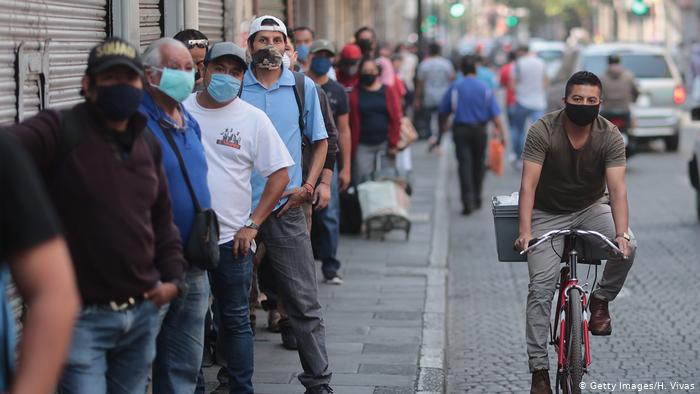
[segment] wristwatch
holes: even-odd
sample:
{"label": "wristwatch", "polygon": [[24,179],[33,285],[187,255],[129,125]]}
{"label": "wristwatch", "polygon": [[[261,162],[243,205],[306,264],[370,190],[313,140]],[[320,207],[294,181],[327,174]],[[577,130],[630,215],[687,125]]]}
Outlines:
{"label": "wristwatch", "polygon": [[253,218],[248,218],[244,225],[244,227],[253,229],[258,230],[259,230],[259,225],[255,223],[252,219]]}
{"label": "wristwatch", "polygon": [[617,234],[616,237],[621,237],[627,240],[628,241],[632,240],[631,239],[630,235],[626,232],[625,232],[621,234]]}

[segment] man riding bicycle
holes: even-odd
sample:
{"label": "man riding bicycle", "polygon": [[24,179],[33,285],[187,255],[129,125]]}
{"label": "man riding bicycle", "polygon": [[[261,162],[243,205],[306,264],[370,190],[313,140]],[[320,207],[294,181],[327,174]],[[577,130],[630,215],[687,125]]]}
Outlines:
{"label": "man riding bicycle", "polygon": [[[545,115],[530,128],[523,153],[523,168],[519,200],[519,236],[515,243],[516,250],[524,250],[533,236],[540,236],[548,231],[565,228],[578,228],[597,231],[616,241],[625,256],[611,256],[606,264],[602,279],[591,296],[589,329],[593,335],[610,335],[612,326],[607,304],[614,299],[621,289],[634,260],[636,245],[628,233],[628,210],[627,191],[624,179],[626,161],[624,142],[618,129],[598,113],[601,102],[602,86],[600,79],[592,72],[582,71],[574,74],[567,82],[563,102],[566,108]],[[563,237],[556,237],[550,247],[541,247],[528,252],[529,285],[526,313],[526,342],[532,380],[531,393],[551,393],[547,349],[551,303],[559,277],[559,266],[564,247]],[[609,199],[605,194],[607,184]]]}

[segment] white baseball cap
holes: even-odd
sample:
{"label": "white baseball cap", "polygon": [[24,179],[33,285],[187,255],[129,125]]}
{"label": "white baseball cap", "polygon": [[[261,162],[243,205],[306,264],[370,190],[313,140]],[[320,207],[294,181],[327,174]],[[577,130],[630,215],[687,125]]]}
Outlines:
{"label": "white baseball cap", "polygon": [[[260,31],[267,31],[282,32],[287,38],[288,34],[287,29],[283,21],[278,18],[274,16],[268,15],[264,15],[252,20],[249,31],[249,37],[251,37],[256,33]],[[265,19],[270,19],[277,23],[277,26],[263,26],[262,23]]]}

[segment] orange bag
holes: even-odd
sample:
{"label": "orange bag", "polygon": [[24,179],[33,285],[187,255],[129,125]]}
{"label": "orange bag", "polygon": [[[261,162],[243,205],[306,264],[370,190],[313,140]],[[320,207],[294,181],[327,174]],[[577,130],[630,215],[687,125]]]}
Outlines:
{"label": "orange bag", "polygon": [[488,161],[489,169],[492,171],[498,176],[502,176],[504,171],[503,166],[503,157],[505,149],[504,145],[502,140],[498,138],[492,138],[489,144],[488,154],[489,162]]}

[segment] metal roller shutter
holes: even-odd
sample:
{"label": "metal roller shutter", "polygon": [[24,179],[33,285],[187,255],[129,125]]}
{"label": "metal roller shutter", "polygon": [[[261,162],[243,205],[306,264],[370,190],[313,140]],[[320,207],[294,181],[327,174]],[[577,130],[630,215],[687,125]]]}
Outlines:
{"label": "metal roller shutter", "polygon": [[258,0],[258,12],[259,16],[266,15],[272,15],[277,17],[284,21],[287,19],[285,14],[286,8],[286,4],[288,0]]}
{"label": "metal roller shutter", "polygon": [[140,17],[139,21],[140,35],[140,42],[141,50],[144,50],[150,43],[163,36],[163,9],[162,0],[140,0],[139,5]]}
{"label": "metal roller shutter", "polygon": [[[106,37],[106,0],[0,0],[0,7],[3,11],[0,15],[0,124],[7,124],[34,114],[43,107],[65,108],[83,100],[79,94],[81,78],[86,66],[89,50]],[[18,117],[17,107],[24,107]],[[18,96],[23,96],[22,100],[18,104]],[[20,74],[16,73],[16,63]],[[16,81],[21,78],[20,84]]]}
{"label": "metal roller shutter", "polygon": [[199,0],[199,30],[207,36],[211,42],[216,42],[223,41],[224,37],[224,7],[223,0]]}

